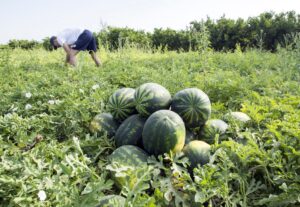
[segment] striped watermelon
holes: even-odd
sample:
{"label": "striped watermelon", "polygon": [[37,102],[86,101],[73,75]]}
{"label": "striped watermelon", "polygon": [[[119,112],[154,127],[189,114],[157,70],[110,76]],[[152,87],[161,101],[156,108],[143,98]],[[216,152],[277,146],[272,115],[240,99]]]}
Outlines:
{"label": "striped watermelon", "polygon": [[[125,166],[133,168],[133,169],[137,167],[146,166],[147,164],[148,154],[140,148],[136,146],[130,145],[124,145],[113,151],[113,152],[108,158],[108,159],[110,163],[111,164],[115,163],[121,166]],[[116,183],[117,187],[122,188],[126,182],[129,178],[127,177],[117,177],[115,171],[112,172],[112,177]]]}
{"label": "striped watermelon", "polygon": [[209,143],[213,143],[214,139],[217,134],[221,135],[225,133],[228,127],[228,124],[222,120],[218,119],[210,119],[212,120],[208,120],[205,125],[201,128],[200,135],[200,139],[205,141]]}
{"label": "striped watermelon", "polygon": [[196,167],[198,165],[203,165],[209,162],[210,150],[210,145],[203,141],[196,140],[189,142],[183,149],[185,156],[187,156],[191,164],[190,166],[192,169]]}
{"label": "striped watermelon", "polygon": [[181,151],[184,145],[185,141],[186,130],[183,121],[178,114],[168,110],[161,110],[152,114],[147,120],[144,126],[143,133],[142,132],[143,145],[146,151],[147,151],[151,154],[158,155],[165,153],[173,152],[177,152]]}
{"label": "striped watermelon", "polygon": [[125,207],[125,205],[126,199],[124,197],[117,195],[109,195],[102,197],[100,200],[98,205],[96,206],[99,207]]}
{"label": "striped watermelon", "polygon": [[142,133],[143,129],[146,119],[142,117],[139,115],[136,114],[129,117],[121,124],[116,133],[115,138],[116,146],[129,145],[137,145],[141,146],[142,142]]}
{"label": "striped watermelon", "polygon": [[143,116],[148,116],[156,111],[163,109],[169,109],[171,102],[171,96],[168,90],[162,86],[158,84],[154,83],[145,83],[137,88],[134,95],[135,102],[137,111]]}
{"label": "striped watermelon", "polygon": [[108,113],[103,113],[96,115],[91,122],[89,128],[92,133],[100,133],[100,135],[106,133],[108,137],[110,137],[114,136],[119,126],[119,124],[114,120],[112,115]]}
{"label": "striped watermelon", "polygon": [[135,107],[134,100],[134,96],[135,90],[131,88],[122,88],[115,91],[110,97],[107,106],[108,110],[112,113],[113,117],[118,121],[122,121],[126,119],[128,117],[136,112]]}
{"label": "striped watermelon", "polygon": [[211,112],[211,104],[209,98],[204,92],[199,89],[195,88],[190,88],[179,91],[175,95],[172,102],[171,109],[180,115],[188,128],[192,128],[199,127],[205,124],[205,122],[209,119]]}
{"label": "striped watermelon", "polygon": [[110,162],[118,162],[124,165],[129,166],[138,166],[138,165],[147,163],[148,156],[147,153],[140,148],[136,146],[130,145],[124,145],[113,151],[113,152],[109,157]]}

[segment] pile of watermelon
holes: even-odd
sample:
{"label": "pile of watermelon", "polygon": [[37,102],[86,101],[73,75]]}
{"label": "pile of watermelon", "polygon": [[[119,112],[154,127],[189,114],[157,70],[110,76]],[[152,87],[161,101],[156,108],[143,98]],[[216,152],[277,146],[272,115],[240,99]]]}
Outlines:
{"label": "pile of watermelon", "polygon": [[[183,152],[189,159],[191,168],[208,163],[210,155],[210,146],[214,141],[215,136],[225,134],[229,124],[219,119],[210,119],[211,113],[211,103],[208,95],[198,88],[190,88],[184,89],[178,92],[172,97],[169,91],[164,87],[156,83],[146,83],[136,88],[122,88],[114,92],[110,97],[107,104],[108,113],[99,114],[91,121],[90,130],[94,133],[106,133],[106,135],[114,139],[117,149],[110,155],[109,160],[112,162],[126,162],[129,164],[140,165],[146,162],[149,155],[157,156],[172,152],[173,153]],[[224,116],[225,120],[230,118],[245,122],[251,120],[247,115],[241,112],[232,112]]]}

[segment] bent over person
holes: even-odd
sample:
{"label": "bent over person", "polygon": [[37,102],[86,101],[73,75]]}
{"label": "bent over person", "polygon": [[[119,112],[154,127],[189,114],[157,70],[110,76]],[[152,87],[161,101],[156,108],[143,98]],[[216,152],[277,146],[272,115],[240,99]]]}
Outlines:
{"label": "bent over person", "polygon": [[102,64],[96,54],[97,50],[96,40],[91,31],[87,30],[75,29],[66,29],[60,33],[56,36],[53,36],[50,38],[50,42],[54,49],[61,47],[65,50],[66,54],[66,63],[68,63],[74,66],[76,65],[76,55],[81,51],[88,51],[97,66],[99,66]]}

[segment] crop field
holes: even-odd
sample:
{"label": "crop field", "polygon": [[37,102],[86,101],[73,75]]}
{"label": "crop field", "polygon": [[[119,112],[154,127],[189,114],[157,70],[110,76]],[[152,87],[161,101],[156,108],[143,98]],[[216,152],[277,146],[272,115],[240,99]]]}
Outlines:
{"label": "crop field", "polygon": [[[124,48],[112,53],[102,48],[99,54],[103,63],[101,67],[96,67],[87,53],[79,53],[77,67],[69,67],[64,64],[64,52],[60,50],[51,53],[42,49],[27,50],[15,49],[0,49],[0,206],[6,207],[23,206],[57,207],[68,206],[83,207],[96,206],[100,203],[110,202],[109,206],[147,206],[151,207],[192,206],[221,206],[234,207],[257,206],[300,206],[300,49],[280,49],[274,53],[254,49],[243,52],[238,49],[233,52],[174,52],[151,51],[133,48]],[[111,138],[105,133],[90,132],[90,123],[96,115],[108,111],[109,97],[117,90],[125,87],[134,88],[149,82],[159,84],[167,89],[173,97],[178,91],[188,88],[198,88],[207,94],[211,103],[211,119],[223,119],[225,114],[236,111],[246,113],[252,119],[245,123],[232,120],[227,121],[229,126],[224,135],[216,134],[211,140],[209,162],[191,169],[190,162],[183,153],[172,153],[156,156],[149,156],[145,165],[127,166],[130,154],[122,158],[124,162],[111,163],[109,157],[117,148],[113,137]],[[201,135],[194,138],[201,140]]]}

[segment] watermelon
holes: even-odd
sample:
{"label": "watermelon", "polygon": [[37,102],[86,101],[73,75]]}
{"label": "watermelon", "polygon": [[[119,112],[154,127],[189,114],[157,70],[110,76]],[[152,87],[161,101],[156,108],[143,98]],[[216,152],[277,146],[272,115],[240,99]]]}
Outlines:
{"label": "watermelon", "polygon": [[96,115],[91,122],[89,128],[92,133],[98,133],[101,135],[106,133],[108,137],[110,137],[114,136],[119,126],[119,124],[114,120],[112,115],[108,113],[103,113]]}
{"label": "watermelon", "polygon": [[185,155],[189,160],[191,164],[190,166],[192,169],[196,167],[198,166],[196,165],[203,165],[209,162],[210,150],[210,145],[203,141],[195,140],[194,140],[190,142],[183,148],[183,152]]}
{"label": "watermelon", "polygon": [[124,120],[136,112],[135,107],[134,100],[134,96],[135,90],[131,88],[122,88],[115,91],[110,97],[107,106],[108,109],[112,114],[115,119],[120,122]]}
{"label": "watermelon", "polygon": [[124,145],[113,151],[113,153],[109,156],[109,160],[112,164],[112,162],[118,162],[124,165],[129,166],[137,166],[141,164],[147,163],[148,156],[147,153],[140,148],[136,146],[130,145]]}
{"label": "watermelon", "polygon": [[124,197],[117,195],[109,195],[102,197],[100,200],[98,205],[96,206],[99,207],[125,207],[125,203],[126,199]]}
{"label": "watermelon", "polygon": [[143,145],[145,150],[151,154],[158,155],[165,153],[173,152],[177,152],[181,151],[184,145],[185,141],[186,131],[184,123],[180,116],[174,112],[167,110],[161,110],[152,114],[147,120],[144,127],[142,134]]}
{"label": "watermelon", "polygon": [[186,130],[186,132],[185,145],[189,143],[191,141],[195,139],[195,137],[194,133],[188,130]]}
{"label": "watermelon", "polygon": [[213,140],[217,134],[221,135],[225,133],[228,127],[228,124],[222,120],[218,119],[210,119],[212,120],[208,120],[205,125],[201,128],[200,135],[200,139],[205,141],[212,144]]}
{"label": "watermelon", "polygon": [[171,110],[174,111],[180,115],[188,128],[192,128],[199,127],[205,124],[205,122],[209,119],[211,112],[211,104],[209,98],[204,92],[199,89],[195,88],[189,88],[180,91],[174,95],[171,106]]}
{"label": "watermelon", "polygon": [[154,83],[145,83],[137,88],[134,95],[136,110],[143,116],[148,116],[156,111],[164,109],[169,109],[171,102],[171,96],[168,90],[162,86],[158,84]]}
{"label": "watermelon", "polygon": [[224,117],[224,119],[229,120],[229,121],[233,119],[233,120],[238,121],[244,123],[245,123],[251,120],[251,118],[246,114],[242,112],[231,112],[227,113]]}
{"label": "watermelon", "polygon": [[[113,152],[108,158],[110,164],[116,163],[117,164],[123,166],[132,167],[133,169],[137,167],[146,166],[147,164],[148,155],[145,151],[140,148],[136,146],[130,145],[124,145],[113,151]],[[130,180],[130,178],[126,177],[120,177],[116,176],[116,172],[112,170],[112,177],[115,182],[117,187],[122,188],[126,182],[126,180]]]}
{"label": "watermelon", "polygon": [[116,133],[115,138],[116,146],[129,145],[137,145],[141,146],[142,140],[142,133],[143,129],[146,119],[139,115],[136,114],[129,117],[121,124]]}

